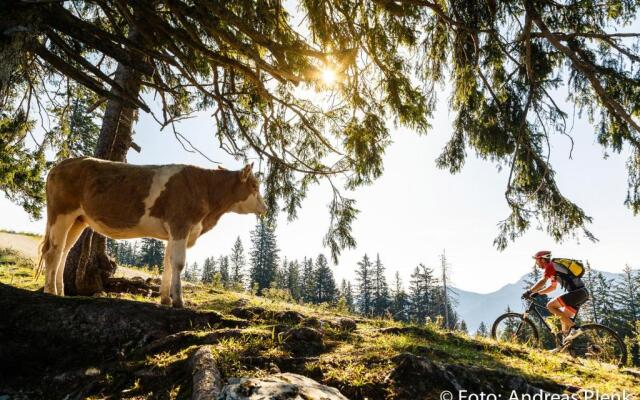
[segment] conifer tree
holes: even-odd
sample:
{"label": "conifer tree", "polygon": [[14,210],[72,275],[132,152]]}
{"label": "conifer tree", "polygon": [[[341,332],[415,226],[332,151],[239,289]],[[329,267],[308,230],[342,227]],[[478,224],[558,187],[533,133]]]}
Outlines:
{"label": "conifer tree", "polygon": [[488,337],[489,336],[489,332],[485,323],[482,321],[479,326],[476,333],[476,336],[484,337]]}
{"label": "conifer tree", "polygon": [[373,314],[373,267],[366,253],[362,260],[357,264],[356,275],[357,288],[356,301],[357,307],[359,312],[367,316]]}
{"label": "conifer tree", "polygon": [[315,303],[333,303],[336,299],[336,293],[335,280],[331,269],[326,258],[323,254],[319,254],[316,260],[315,267]]}
{"label": "conifer tree", "polygon": [[231,279],[230,281],[229,264],[229,260],[228,256],[220,256],[218,260],[218,268],[219,270],[221,283],[224,288],[228,288],[230,285]]}
{"label": "conifer tree", "polygon": [[457,314],[455,311],[455,299],[451,296],[444,297],[445,292],[444,287],[439,280],[434,278],[433,284],[434,286],[431,295],[431,307],[428,315],[432,318],[443,317],[443,326],[448,329],[455,329],[458,324],[458,319]]}
{"label": "conifer tree", "polygon": [[373,269],[372,284],[372,300],[373,314],[377,316],[383,316],[389,307],[390,300],[389,295],[389,291],[385,275],[385,268],[380,258],[379,254],[377,254]]}
{"label": "conifer tree", "polygon": [[449,275],[449,265],[444,250],[441,256],[441,265],[442,273],[441,277],[442,287],[442,293],[435,297],[443,304],[438,304],[438,308],[440,308],[444,316],[444,324],[448,329],[452,329],[456,324],[457,317],[453,314],[453,306],[448,285]]}
{"label": "conifer tree", "polygon": [[[515,334],[518,328],[519,323],[516,319],[512,318],[507,318],[505,321],[504,326],[502,326],[502,337],[496,339],[501,339],[507,341],[512,341]],[[511,313],[511,309],[508,305],[505,311],[507,313]]]}
{"label": "conifer tree", "polygon": [[107,249],[107,254],[114,258],[118,264],[123,264],[121,260],[121,247],[119,242],[113,239],[109,238],[108,238],[106,243]]}
{"label": "conifer tree", "polygon": [[136,263],[136,265],[146,265],[150,267],[158,267],[161,273],[163,269],[164,255],[164,243],[160,240],[149,238],[143,238],[141,241],[139,259]]}
{"label": "conifer tree", "polygon": [[629,336],[633,334],[637,323],[640,319],[640,289],[639,282],[640,273],[635,273],[627,263],[624,268],[622,274],[622,279],[616,282],[611,293],[611,297],[616,309],[616,319],[618,322],[619,333],[625,336]]}
{"label": "conifer tree", "polygon": [[214,257],[208,257],[203,261],[202,276],[202,282],[206,284],[212,284],[214,280],[214,277],[216,273],[216,262]]}
{"label": "conifer tree", "polygon": [[264,289],[269,288],[274,280],[279,260],[275,232],[275,227],[265,219],[260,219],[255,228],[251,233],[252,243],[252,248],[250,254],[250,260],[251,264],[250,273],[250,284],[252,288],[257,283],[257,289],[259,294]]}
{"label": "conifer tree", "polygon": [[192,264],[186,264],[184,269],[182,273],[183,273],[183,278],[185,281],[192,282],[196,282],[201,281],[200,267],[199,266],[197,262],[193,262]]}
{"label": "conifer tree", "polygon": [[589,291],[589,299],[582,307],[581,317],[588,321],[595,323],[599,323],[599,315],[598,311],[601,306],[598,300],[601,293],[596,292],[597,282],[597,275],[587,260],[585,267],[585,272],[583,278],[585,284]]}
{"label": "conifer tree", "polygon": [[313,263],[313,259],[305,257],[303,261],[302,283],[301,288],[303,301],[306,303],[313,303],[315,300],[315,272]]}
{"label": "conifer tree", "polygon": [[616,317],[615,310],[615,305],[610,294],[611,289],[613,286],[613,280],[605,278],[605,277],[600,271],[596,275],[595,284],[590,291],[597,301],[596,306],[596,312],[600,319],[599,323],[609,326],[614,327],[614,328],[619,326],[619,322]]}
{"label": "conifer tree", "polygon": [[468,330],[467,326],[466,321],[462,320],[457,325],[460,332],[468,334]]}
{"label": "conifer tree", "polygon": [[288,285],[288,265],[289,263],[285,257],[283,261],[281,266],[277,266],[273,285],[271,286],[276,288],[286,290],[290,293]]}
{"label": "conifer tree", "polygon": [[339,288],[340,297],[344,299],[346,308],[350,312],[355,312],[355,308],[353,291],[352,289],[351,282],[343,278],[341,282],[340,289]]}
{"label": "conifer tree", "polygon": [[288,266],[286,272],[286,285],[292,297],[295,301],[299,301],[302,297],[302,291],[300,269],[299,261],[295,260],[288,263]]}
{"label": "conifer tree", "polygon": [[434,288],[436,288],[435,279],[433,274],[433,270],[420,263],[415,269],[411,276],[409,297],[410,301],[410,319],[419,323],[425,322],[427,317],[434,319],[436,315],[434,311],[435,307],[434,300]]}
{"label": "conifer tree", "polygon": [[129,265],[136,266],[140,266],[139,248],[138,241],[131,241],[129,242],[130,246],[129,260]]}
{"label": "conifer tree", "polygon": [[395,320],[402,321],[409,321],[409,298],[407,294],[404,289],[400,276],[399,271],[396,271],[391,292],[391,304],[390,308],[392,315]]}
{"label": "conifer tree", "polygon": [[238,236],[234,244],[229,257],[231,271],[230,272],[231,276],[230,278],[234,286],[244,288],[244,272],[246,264],[243,246],[240,237]]}

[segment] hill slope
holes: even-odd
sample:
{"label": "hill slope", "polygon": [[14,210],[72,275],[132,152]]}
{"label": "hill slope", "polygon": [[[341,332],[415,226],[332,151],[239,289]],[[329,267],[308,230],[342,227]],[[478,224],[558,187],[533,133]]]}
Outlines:
{"label": "hill slope", "polygon": [[38,287],[42,282],[33,283],[28,261],[4,251],[0,257],[0,312],[3,316],[0,346],[0,356],[12,355],[13,363],[1,365],[0,393],[17,394],[26,398],[190,398],[194,387],[193,357],[204,350],[210,356],[225,383],[232,377],[266,377],[278,371],[301,374],[338,389],[350,399],[436,399],[442,390],[460,389],[507,394],[543,391],[567,394],[586,389],[609,393],[636,393],[640,379],[620,372],[616,367],[549,353],[543,350],[500,344],[488,339],[477,339],[445,331],[435,326],[416,326],[375,319],[365,319],[321,307],[310,307],[203,286],[185,287],[186,310],[175,310],[157,305],[158,298],[113,294],[100,298],[60,298],[19,289]]}

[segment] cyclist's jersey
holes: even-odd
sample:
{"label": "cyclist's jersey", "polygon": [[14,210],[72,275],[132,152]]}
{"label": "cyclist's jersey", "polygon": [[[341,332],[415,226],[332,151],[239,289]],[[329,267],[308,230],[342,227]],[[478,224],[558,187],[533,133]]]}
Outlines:
{"label": "cyclist's jersey", "polygon": [[545,278],[551,279],[560,283],[561,287],[568,291],[578,290],[576,289],[584,288],[585,286],[581,278],[574,277],[569,270],[565,267],[559,264],[550,261],[545,265],[544,274]]}

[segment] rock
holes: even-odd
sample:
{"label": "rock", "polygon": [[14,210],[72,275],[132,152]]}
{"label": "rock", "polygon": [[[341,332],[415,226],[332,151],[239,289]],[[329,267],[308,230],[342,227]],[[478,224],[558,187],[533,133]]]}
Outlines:
{"label": "rock", "polygon": [[274,374],[280,373],[281,371],[279,367],[274,363],[273,362],[269,362],[268,366],[269,373]]}
{"label": "rock", "polygon": [[0,375],[4,381],[17,377],[41,377],[44,364],[52,376],[67,371],[95,366],[96,360],[111,360],[122,352],[126,354],[172,334],[186,330],[209,329],[213,326],[218,327],[236,326],[238,321],[230,321],[218,312],[171,308],[155,304],[121,299],[57,296],[20,289],[0,283],[0,307],[2,338],[0,342],[0,360],[13,360],[9,362],[0,362]]}
{"label": "rock", "polygon": [[393,383],[397,398],[423,398],[433,396],[444,390],[455,392],[465,389],[470,393],[487,393],[506,394],[513,393],[534,395],[539,393],[551,395],[552,393],[530,384],[521,376],[509,374],[501,371],[461,365],[439,365],[425,357],[416,356],[410,353],[403,353],[391,359],[397,365],[384,380]]}
{"label": "rock", "polygon": [[270,327],[272,329],[273,335],[278,336],[280,333],[285,332],[291,328],[291,326],[282,324],[276,324]]}
{"label": "rock", "polygon": [[285,323],[296,324],[300,323],[306,317],[300,313],[296,311],[291,310],[282,311],[278,312],[273,315],[273,319],[277,320],[279,322]]}
{"label": "rock", "polygon": [[231,314],[239,318],[250,320],[258,319],[267,320],[272,320],[283,323],[290,324],[297,324],[304,319],[304,315],[296,311],[291,310],[281,311],[276,311],[266,310],[265,308],[257,306],[249,306],[247,307],[236,307],[231,310]]}
{"label": "rock", "polygon": [[385,327],[387,328],[382,328],[378,331],[384,334],[402,334],[407,333],[410,331],[405,327]]}
{"label": "rock", "polygon": [[512,374],[499,370],[479,367],[460,365],[447,365],[443,368],[452,375],[460,385],[471,393],[493,393],[506,396],[513,394],[511,393],[545,396],[542,398],[553,398],[550,396],[561,394],[564,392],[565,387],[550,381],[545,383],[545,389],[530,384],[526,379],[519,375]]}
{"label": "rock", "polygon": [[189,363],[192,373],[193,379],[192,400],[205,400],[214,399],[220,394],[222,387],[222,378],[212,354],[210,346],[201,346],[191,357]]}
{"label": "rock", "polygon": [[146,279],[146,283],[147,285],[151,285],[160,286],[161,284],[161,279],[156,277],[151,277]]}
{"label": "rock", "polygon": [[349,318],[339,318],[337,319],[338,325],[339,325],[341,330],[349,332],[355,331],[357,327],[356,323],[353,319]]}
{"label": "rock", "polygon": [[427,394],[431,394],[438,393],[443,390],[458,391],[464,389],[452,374],[428,359],[404,352],[392,358],[396,366],[385,379],[385,382],[392,383],[395,389],[397,398],[423,398]]}
{"label": "rock", "polygon": [[313,328],[302,326],[304,327],[295,327],[278,334],[278,338],[285,348],[290,351],[295,355],[311,355],[316,354],[324,350],[323,333],[320,331]]}
{"label": "rock", "polygon": [[242,299],[237,300],[235,304],[236,304],[237,307],[245,307],[249,304],[249,300],[245,298],[240,298]]}
{"label": "rock", "polygon": [[433,332],[426,328],[419,327],[415,326],[405,326],[401,327],[391,327],[381,328],[377,331],[384,334],[409,334],[417,336],[422,337],[428,338],[433,336]]}
{"label": "rock", "polygon": [[567,385],[565,389],[567,392],[572,393],[577,393],[584,389],[582,388],[577,386],[571,385]]}
{"label": "rock", "polygon": [[284,400],[348,400],[335,388],[323,385],[311,379],[301,375],[290,373],[278,373],[260,379],[254,378],[230,378],[228,384],[224,386],[220,395],[219,400],[269,400],[273,399]]}
{"label": "rock", "polygon": [[314,316],[306,318],[302,321],[302,325],[305,326],[315,328],[320,328],[322,324],[320,320],[316,317],[312,317]]}
{"label": "rock", "polygon": [[266,311],[263,307],[254,306],[252,307],[237,307],[231,310],[231,314],[239,318],[250,320],[262,317]]}

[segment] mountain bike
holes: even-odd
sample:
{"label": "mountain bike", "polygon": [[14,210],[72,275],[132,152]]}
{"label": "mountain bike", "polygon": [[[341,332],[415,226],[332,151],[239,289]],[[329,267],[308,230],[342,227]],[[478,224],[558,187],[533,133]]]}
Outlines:
{"label": "mountain bike", "polygon": [[[561,346],[562,340],[562,333],[555,333],[542,315],[548,314],[547,308],[531,299],[525,299],[528,304],[527,310],[523,313],[507,312],[498,317],[492,326],[491,333],[492,338],[498,341],[518,343],[535,347],[542,347],[538,328],[534,322],[535,317],[541,322],[540,327],[549,334],[546,336],[551,338],[550,342],[557,347]],[[615,331],[604,325],[593,323],[581,325],[582,334],[560,348],[559,352],[567,352],[574,357],[578,357],[621,366],[626,365],[627,353],[625,344]]]}

